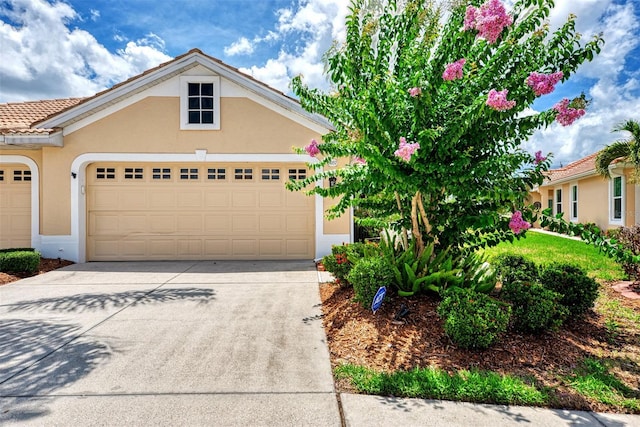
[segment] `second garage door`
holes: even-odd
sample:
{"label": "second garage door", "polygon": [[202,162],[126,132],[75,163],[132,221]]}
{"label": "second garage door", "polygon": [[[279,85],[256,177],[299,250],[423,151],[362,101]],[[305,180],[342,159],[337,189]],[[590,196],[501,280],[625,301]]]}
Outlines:
{"label": "second garage door", "polygon": [[87,169],[87,258],[92,261],[127,260],[218,259],[310,259],[314,257],[314,199],[299,192],[289,192],[284,185],[289,178],[300,179],[307,177],[306,165],[236,163],[216,164],[105,164],[91,164]]}
{"label": "second garage door", "polygon": [[31,246],[31,172],[27,166],[16,164],[2,164],[0,167],[0,248],[27,248]]}

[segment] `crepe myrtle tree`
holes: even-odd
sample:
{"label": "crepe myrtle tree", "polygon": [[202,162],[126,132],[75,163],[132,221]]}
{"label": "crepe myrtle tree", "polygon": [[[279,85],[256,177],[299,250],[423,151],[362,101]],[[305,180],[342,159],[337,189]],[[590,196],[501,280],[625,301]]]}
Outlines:
{"label": "crepe myrtle tree", "polygon": [[[318,157],[318,162],[309,164],[317,173],[305,180],[288,182],[289,189],[302,190],[339,200],[326,214],[337,217],[351,206],[364,207],[394,221],[398,229],[411,231],[419,250],[432,242],[439,248],[456,250],[496,244],[504,240],[511,240],[529,227],[536,215],[524,206],[530,189],[543,181],[543,172],[549,169],[550,160],[540,151],[532,155],[519,147],[536,130],[557,121],[566,127],[585,113],[585,96],[563,100],[547,111],[536,112],[529,108],[536,98],[552,92],[557,83],[567,80],[585,60],[591,61],[604,42],[599,35],[584,43],[575,29],[575,16],[571,15],[563,26],[551,33],[547,21],[553,0],[518,0],[509,12],[499,0],[450,2],[444,9],[427,0],[353,0],[346,21],[346,42],[333,46],[326,54],[326,71],[334,89],[329,93],[307,87],[299,76],[293,79],[292,88],[306,110],[324,115],[335,127],[319,141],[313,140],[298,152]],[[351,158],[348,165],[335,169],[324,168],[332,158]],[[336,185],[329,188],[312,185],[316,180],[337,177]]]}

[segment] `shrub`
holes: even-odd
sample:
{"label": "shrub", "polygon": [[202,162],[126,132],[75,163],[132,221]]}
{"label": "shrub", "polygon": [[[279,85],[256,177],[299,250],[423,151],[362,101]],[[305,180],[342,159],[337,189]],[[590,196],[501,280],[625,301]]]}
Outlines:
{"label": "shrub", "polygon": [[332,247],[332,253],[323,257],[321,261],[326,271],[332,273],[334,277],[343,283],[347,283],[347,277],[352,266],[347,257],[347,245],[336,245]]}
{"label": "shrub", "polygon": [[484,294],[467,289],[453,287],[444,293],[444,298],[438,308],[438,314],[443,320],[445,333],[460,347],[470,349],[485,349],[492,345],[507,328],[510,319],[511,309],[508,305],[494,299]]}
{"label": "shrub", "polygon": [[516,281],[537,281],[539,273],[537,267],[534,262],[520,255],[510,254],[502,254],[496,258],[496,264],[499,275],[503,284],[510,283]]}
{"label": "shrub", "polygon": [[387,286],[393,281],[394,275],[390,264],[387,259],[378,257],[372,258],[365,258],[357,262],[348,275],[348,281],[354,286],[355,301],[360,303],[364,308],[370,308],[376,293],[381,286]]}
{"label": "shrub", "polygon": [[[621,227],[617,233],[617,239],[623,246],[631,251],[635,255],[640,255],[640,225],[635,225],[631,227]],[[640,279],[640,263],[630,262],[623,262],[622,266],[626,274],[632,279]]]}
{"label": "shrub", "polygon": [[568,314],[568,311],[560,302],[563,296],[559,293],[545,288],[539,284],[531,282],[526,282],[517,281],[508,283],[502,287],[501,297],[512,305],[512,316],[514,329],[524,332],[529,332],[538,333],[549,329],[554,330],[560,327]]}
{"label": "shrub", "polygon": [[561,304],[565,306],[573,316],[580,316],[593,307],[598,294],[598,285],[595,280],[587,276],[583,270],[576,266],[570,264],[554,263],[543,269],[540,276],[540,281],[544,287],[562,294]]}
{"label": "shrub", "polygon": [[16,250],[0,252],[0,271],[4,272],[21,273],[33,273],[37,271],[40,263],[40,253],[31,249],[25,250],[19,249],[21,250]]}

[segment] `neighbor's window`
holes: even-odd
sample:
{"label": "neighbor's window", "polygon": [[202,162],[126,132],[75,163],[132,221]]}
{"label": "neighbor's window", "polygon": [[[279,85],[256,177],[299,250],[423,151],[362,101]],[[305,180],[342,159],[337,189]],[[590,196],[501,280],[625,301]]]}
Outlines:
{"label": "neighbor's window", "polygon": [[180,115],[181,123],[181,129],[186,130],[215,130],[220,129],[220,113],[219,109],[220,101],[220,78],[217,76],[184,76],[180,78],[181,90],[181,97],[180,101],[181,105]]}
{"label": "neighbor's window", "polygon": [[573,220],[577,220],[578,216],[578,186],[576,185],[572,185],[571,188],[571,219]]}
{"label": "neighbor's window", "polygon": [[555,214],[561,213],[563,212],[562,207],[562,189],[556,189],[555,192]]}
{"label": "neighbor's window", "polygon": [[622,221],[623,199],[623,180],[621,176],[617,176],[612,178],[612,219],[615,221]]}

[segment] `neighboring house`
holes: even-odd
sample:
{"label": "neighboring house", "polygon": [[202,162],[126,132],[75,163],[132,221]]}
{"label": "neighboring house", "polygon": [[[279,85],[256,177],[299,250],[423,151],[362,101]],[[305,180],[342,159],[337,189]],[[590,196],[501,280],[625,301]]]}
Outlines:
{"label": "neighboring house", "polygon": [[0,104],[0,247],[36,247],[44,256],[77,261],[207,259],[313,259],[329,253],[332,244],[352,241],[352,222],[350,213],[330,222],[322,216],[332,201],[284,189],[287,179],[302,179],[312,172],[304,164],[316,159],[294,153],[291,147],[307,145],[312,138],[319,139],[332,128],[325,118],[304,111],[298,102],[196,49],[89,98]]}
{"label": "neighboring house", "polygon": [[625,226],[631,226],[640,222],[640,186],[632,184],[629,179],[632,174],[633,167],[622,162],[615,162],[610,169],[612,179],[607,179],[598,174],[595,169],[595,160],[597,152],[558,169],[548,170],[547,178],[543,184],[531,191],[531,201],[540,203],[543,208],[551,208],[554,215],[562,211],[564,220],[578,223],[594,223],[603,230]]}

